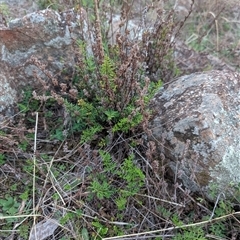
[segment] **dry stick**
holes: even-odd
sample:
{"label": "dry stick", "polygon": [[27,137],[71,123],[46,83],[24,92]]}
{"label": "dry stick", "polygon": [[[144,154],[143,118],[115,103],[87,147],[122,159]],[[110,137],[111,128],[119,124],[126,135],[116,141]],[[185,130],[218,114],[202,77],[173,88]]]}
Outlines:
{"label": "dry stick", "polygon": [[[0,216],[0,220],[8,219],[12,218],[10,219],[15,218],[22,218],[35,217],[42,216],[38,214],[23,214],[21,215],[7,216]],[[7,231],[11,231],[13,230],[9,230]],[[1,229],[0,232],[2,231]]]}
{"label": "dry stick", "polygon": [[[48,166],[47,164],[47,171],[48,171],[46,175],[46,177],[44,183],[43,189],[45,189],[45,188],[47,184],[48,178],[49,178],[52,184],[53,189],[56,191],[61,200],[64,205],[66,204],[62,196],[56,187],[54,183],[54,181],[57,182],[56,177],[55,179],[54,175],[51,170],[52,165],[55,159],[54,157],[56,156],[53,156],[49,164]],[[64,142],[65,141],[63,141],[57,150],[55,154],[56,155],[62,146]],[[38,204],[39,206],[41,198],[43,198],[43,196],[41,196]]]}
{"label": "dry stick", "polygon": [[132,237],[137,237],[142,235],[153,234],[162,232],[169,231],[177,229],[181,229],[186,228],[200,226],[206,224],[212,223],[217,221],[225,219],[225,218],[234,217],[237,215],[240,215],[240,211],[238,212],[237,212],[229,214],[213,219],[200,222],[189,224],[184,225],[180,226],[165,228],[166,229],[161,229],[145,232],[134,234],[125,235],[119,236],[114,237],[102,238],[102,240],[109,240],[122,239],[126,238],[125,239]]}
{"label": "dry stick", "polygon": [[215,17],[210,23],[207,28],[203,33],[198,39],[198,43],[200,43],[202,40],[205,35],[206,37],[206,35],[211,27],[211,26],[215,24],[213,23],[216,23],[216,18],[217,20],[219,16],[224,9],[226,7],[223,7],[218,13]]}
{"label": "dry stick", "polygon": [[218,20],[213,12],[209,12],[209,14],[210,14],[214,17],[215,21],[216,28],[217,40],[216,38],[217,47],[216,45],[217,50],[216,48],[217,52],[218,55],[219,51],[219,31],[218,24]]}
{"label": "dry stick", "polygon": [[96,37],[97,47],[97,51],[100,63],[102,63],[104,58],[104,52],[102,39],[101,28],[99,13],[99,9],[98,4],[99,4],[99,0],[95,0],[94,8],[95,12],[95,23]]}
{"label": "dry stick", "polygon": [[195,200],[195,199],[188,194],[186,194],[184,190],[180,185],[178,188],[191,200],[200,207],[204,209],[204,210],[210,214],[212,214],[212,212],[207,208],[200,203]]}
{"label": "dry stick", "polygon": [[221,192],[218,196],[214,206],[214,208],[211,215],[209,220],[211,220],[213,217],[215,213],[216,208],[218,204],[219,200],[222,194],[225,199],[225,194]]}
{"label": "dry stick", "polygon": [[[0,232],[5,232],[3,231],[10,232],[8,231],[14,232],[19,230],[15,230],[18,226],[28,218],[31,217],[33,217],[33,222],[34,220],[33,226],[35,226],[36,221],[36,217],[41,216],[38,214],[36,214],[35,207],[35,176],[36,168],[35,170],[36,160],[36,144],[37,134],[38,116],[38,111],[36,114],[35,137],[34,140],[34,148],[33,161],[34,165],[33,170],[33,214],[24,214],[12,216],[0,216],[0,220],[8,219],[16,217],[17,218],[26,218],[19,224],[15,225],[13,230],[0,230]],[[17,115],[16,113],[15,117]],[[18,114],[20,114],[19,112]]]}
{"label": "dry stick", "polygon": [[169,201],[155,197],[142,194],[136,194],[136,195],[149,198],[150,199],[151,199],[167,203],[171,205],[173,205],[181,207],[185,207],[185,205],[174,202]]}
{"label": "dry stick", "polygon": [[33,221],[33,226],[35,234],[36,237],[36,215],[35,200],[35,196],[36,174],[36,152],[37,140],[37,136],[38,120],[38,112],[36,112],[36,117],[35,130],[34,141],[34,145],[33,162],[33,190],[32,188],[33,192],[33,216],[34,214]]}

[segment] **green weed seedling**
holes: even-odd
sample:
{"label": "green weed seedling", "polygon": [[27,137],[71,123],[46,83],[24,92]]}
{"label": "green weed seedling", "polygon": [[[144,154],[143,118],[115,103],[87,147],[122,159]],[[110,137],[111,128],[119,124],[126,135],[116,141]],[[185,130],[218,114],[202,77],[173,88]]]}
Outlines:
{"label": "green weed seedling", "polygon": [[99,153],[102,159],[104,168],[104,171],[107,173],[114,175],[116,174],[117,165],[116,162],[113,161],[111,156],[110,153],[106,152],[107,151],[100,150]]}
{"label": "green weed seedling", "polygon": [[194,227],[196,228],[192,228],[187,230],[183,229],[181,233],[177,233],[172,239],[173,240],[194,240],[192,239],[197,240],[208,240],[205,236],[205,234],[202,228],[200,228]]}
{"label": "green weed seedling", "polygon": [[33,165],[33,161],[31,159],[27,159],[24,166],[23,165],[23,170],[27,173],[31,175],[33,171],[34,166]]}
{"label": "green weed seedling", "polygon": [[70,221],[74,220],[73,221],[82,216],[82,211],[79,209],[78,209],[74,211],[68,211],[60,220],[60,224],[64,225],[65,224],[69,221],[72,220]]}
{"label": "green weed seedling", "polygon": [[[0,207],[2,211],[1,211],[3,215],[8,216],[13,216],[17,214],[20,204],[16,199],[9,195],[6,195],[4,199],[0,199]],[[6,220],[8,223],[15,222],[17,219],[13,217],[14,218],[7,218]]]}
{"label": "green weed seedling", "polygon": [[63,129],[61,128],[57,128],[57,130],[56,128],[52,134],[51,133],[50,139],[52,140],[56,139],[55,140],[63,141],[65,138],[65,137],[63,133]]}
{"label": "green weed seedling", "polygon": [[166,219],[168,220],[168,218],[169,220],[172,214],[169,210],[160,205],[158,206],[157,207],[158,212],[162,215],[160,216],[162,216]]}
{"label": "green weed seedling", "polygon": [[30,143],[26,140],[24,140],[19,143],[19,147],[22,151],[26,151],[29,144]]}
{"label": "green weed seedling", "polygon": [[[183,228],[184,224],[183,221],[180,220],[178,215],[174,213],[171,219],[173,224],[178,227],[183,227],[181,228],[179,229],[177,233],[173,238],[173,240],[192,240],[190,239],[198,240],[208,240],[205,238],[205,234],[202,228],[200,227],[194,227],[188,228],[184,227]],[[162,209],[163,211],[161,212],[165,213],[168,217],[168,213],[166,214],[166,212]]]}
{"label": "green weed seedling", "polygon": [[24,239],[28,239],[30,230],[30,225],[29,223],[25,223],[25,222],[21,224],[18,229],[19,229],[19,233],[20,237],[22,237]]}
{"label": "green weed seedling", "polygon": [[[219,204],[218,205],[215,210],[214,215],[215,218],[220,217],[230,213],[233,212],[232,205],[230,201],[224,200],[220,200]],[[219,221],[212,223],[209,228],[210,233],[215,235],[216,236],[221,237],[225,237],[227,232],[226,221]]]}
{"label": "green weed seedling", "polygon": [[0,166],[4,164],[5,162],[5,155],[4,154],[0,154]]}
{"label": "green weed seedling", "polygon": [[101,182],[99,180],[95,179],[94,179],[91,184],[89,188],[92,193],[96,194],[97,198],[101,200],[105,198],[108,199],[113,195],[114,191],[111,185],[105,180]]}
{"label": "green weed seedling", "polygon": [[133,195],[134,195],[139,192],[144,183],[145,176],[144,175],[140,168],[139,168],[133,163],[134,159],[134,155],[130,155],[129,157],[125,159],[118,172],[118,176],[126,182],[126,188],[125,190]]}
{"label": "green weed seedling", "polygon": [[172,222],[175,226],[180,227],[184,225],[183,221],[182,220],[181,221],[179,217],[176,213],[174,214],[173,215],[171,219]]}
{"label": "green weed seedling", "polygon": [[[107,152],[100,150],[100,156],[102,157],[103,165],[103,169],[102,173],[99,173],[92,181],[89,190],[92,194],[95,194],[97,198],[101,200],[110,198],[115,196],[115,202],[117,206],[118,210],[124,210],[126,206],[128,198],[134,195],[139,192],[144,183],[145,177],[143,173],[134,163],[134,156],[132,155],[125,159],[121,165],[117,168],[116,162],[113,162],[110,154]],[[117,191],[113,191],[117,187],[109,180],[114,178],[117,178],[122,183],[122,187]]]}
{"label": "green weed seedling", "polygon": [[33,99],[32,94],[32,90],[33,92],[32,88],[27,87],[29,88],[24,89],[23,95],[23,99],[22,100],[18,105],[20,112],[26,113],[28,111],[33,111],[31,112],[37,111],[40,105],[39,101],[35,99]]}
{"label": "green weed seedling", "polygon": [[94,239],[98,240],[102,239],[102,237],[106,236],[109,230],[107,227],[103,226],[100,222],[96,221],[92,222],[92,225],[95,229]]}

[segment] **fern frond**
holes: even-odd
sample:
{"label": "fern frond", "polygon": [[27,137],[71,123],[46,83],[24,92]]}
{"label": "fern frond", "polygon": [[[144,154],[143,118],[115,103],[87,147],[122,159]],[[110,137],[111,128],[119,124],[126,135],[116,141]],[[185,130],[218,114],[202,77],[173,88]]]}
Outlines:
{"label": "fern frond", "polygon": [[116,76],[115,70],[115,66],[114,62],[110,59],[110,57],[106,55],[105,57],[104,55],[104,59],[102,64],[100,68],[100,72],[102,76],[105,76],[109,78],[110,79],[114,79]]}

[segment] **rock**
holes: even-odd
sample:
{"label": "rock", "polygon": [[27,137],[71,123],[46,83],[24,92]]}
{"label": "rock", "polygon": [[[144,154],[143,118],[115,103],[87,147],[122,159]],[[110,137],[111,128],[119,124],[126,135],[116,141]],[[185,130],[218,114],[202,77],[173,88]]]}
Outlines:
{"label": "rock", "polygon": [[67,71],[75,66],[75,46],[77,39],[84,39],[87,44],[88,32],[85,22],[85,13],[82,9],[77,13],[72,10],[67,11],[60,14],[52,10],[48,9],[41,11],[31,13],[21,18],[16,19],[9,22],[9,27],[0,27],[0,113],[4,116],[11,115],[10,106],[16,102],[21,94],[23,88],[30,85],[34,87],[40,85],[35,76],[35,71],[43,77],[47,79],[41,70],[29,61],[33,56],[54,75],[61,73],[63,69]]}
{"label": "rock", "polygon": [[7,18],[8,19],[13,19],[22,17],[27,14],[39,10],[38,4],[39,0],[30,0],[32,1],[26,0],[1,0],[0,3],[0,7],[1,7],[0,11],[3,12],[4,12],[4,14]]}
{"label": "rock", "polygon": [[177,177],[186,188],[209,199],[213,199],[212,193],[214,188],[215,193],[223,192],[227,196],[235,193],[235,188],[232,186],[240,183],[240,95],[240,74],[235,72],[214,70],[206,73],[196,73],[182,77],[165,85],[165,89],[161,89],[155,96],[151,103],[151,107],[156,113],[149,124],[152,131],[152,138],[157,145],[157,156],[164,156],[171,174]]}
{"label": "rock", "polygon": [[197,72],[203,72],[213,70],[226,70],[235,71],[236,67],[230,65],[223,61],[222,59],[210,54],[211,53],[197,52],[195,51],[188,46],[182,41],[178,40],[175,42],[174,49],[174,60],[178,69],[180,70],[182,76]]}

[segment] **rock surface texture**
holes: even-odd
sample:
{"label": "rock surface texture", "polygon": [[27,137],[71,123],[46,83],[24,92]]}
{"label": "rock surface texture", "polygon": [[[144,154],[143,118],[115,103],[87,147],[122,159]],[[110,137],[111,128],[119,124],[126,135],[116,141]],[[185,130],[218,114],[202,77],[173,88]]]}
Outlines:
{"label": "rock surface texture", "polygon": [[0,113],[4,116],[11,115],[9,108],[12,104],[16,102],[24,87],[31,85],[36,87],[39,83],[35,76],[35,72],[42,77],[47,79],[43,72],[33,64],[27,61],[33,56],[39,61],[54,75],[58,74],[64,70],[72,69],[75,64],[75,55],[74,48],[77,39],[87,39],[87,31],[84,18],[84,12],[76,13],[70,10],[61,14],[49,9],[46,10],[40,11],[28,14],[26,16],[11,21],[7,27],[1,27],[0,30]]}
{"label": "rock surface texture", "polygon": [[25,15],[33,12],[39,10],[38,4],[38,0],[0,0],[0,4],[3,6],[1,7],[6,9],[5,14],[6,14],[8,19],[12,19],[19,18]]}
{"label": "rock surface texture", "polygon": [[183,184],[187,188],[193,192],[199,193],[210,199],[213,188],[218,193],[230,194],[235,192],[232,184],[240,184],[240,74],[228,71],[213,71],[205,73],[197,73],[181,77],[175,81],[167,85],[157,93],[152,102],[152,108],[157,111],[151,122],[152,136],[157,145],[157,156],[164,156],[170,170]]}

